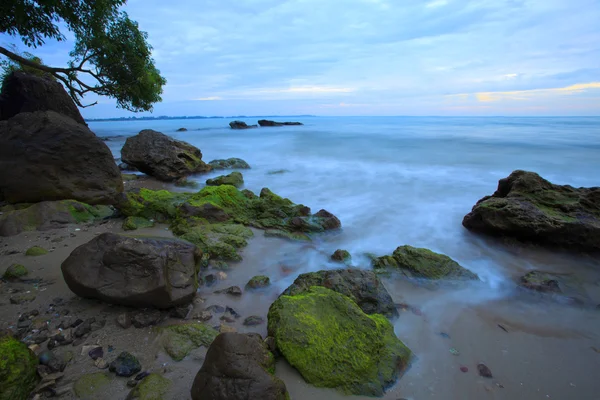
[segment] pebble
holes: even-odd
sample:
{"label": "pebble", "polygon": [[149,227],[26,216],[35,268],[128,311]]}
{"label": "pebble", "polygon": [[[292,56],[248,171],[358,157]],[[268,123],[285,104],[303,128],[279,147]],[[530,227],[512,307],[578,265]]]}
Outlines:
{"label": "pebble", "polygon": [[142,311],[135,314],[132,318],[132,323],[134,327],[139,329],[147,327],[153,325],[157,324],[161,318],[161,312],[158,310],[148,310],[146,311]]}
{"label": "pebble", "polygon": [[208,307],[204,310],[207,311],[217,313],[222,313],[226,311],[225,307],[218,305],[212,305]]}
{"label": "pebble", "polygon": [[108,368],[108,363],[102,358],[98,358],[95,362],[95,366],[100,369],[104,369]]}
{"label": "pebble", "polygon": [[479,375],[486,378],[492,378],[493,376],[491,371],[485,364],[481,363],[477,366],[479,374]]}
{"label": "pebble", "polygon": [[461,366],[460,369],[461,372],[466,373],[469,371],[468,367],[464,366]]}
{"label": "pebble", "polygon": [[223,323],[221,323],[219,327],[219,332],[222,333],[227,333],[232,332],[234,333],[238,331],[233,327],[230,326]]}
{"label": "pebble", "polygon": [[236,318],[229,312],[226,312],[219,318],[223,321],[231,323],[235,322]]}
{"label": "pebble", "polygon": [[104,352],[102,347],[95,347],[88,352],[88,355],[94,360],[96,360],[101,358],[104,356]]}
{"label": "pebble", "polygon": [[116,319],[117,324],[123,328],[124,329],[128,329],[132,324],[131,318],[128,313],[125,313],[118,315]]}
{"label": "pebble", "polygon": [[234,296],[241,296],[242,294],[242,289],[238,286],[231,286],[226,289],[217,291],[215,293],[219,294],[223,293],[228,294]]}
{"label": "pebble", "polygon": [[264,319],[262,317],[258,316],[250,316],[245,319],[243,323],[244,326],[254,326],[259,325],[264,323]]}
{"label": "pebble", "polygon": [[123,352],[110,364],[109,369],[111,372],[115,372],[117,376],[129,377],[141,371],[141,366],[137,358],[131,354],[127,352]]}
{"label": "pebble", "polygon": [[172,308],[170,311],[170,317],[174,318],[183,319],[187,319],[194,307],[190,304],[191,305],[185,306]]}

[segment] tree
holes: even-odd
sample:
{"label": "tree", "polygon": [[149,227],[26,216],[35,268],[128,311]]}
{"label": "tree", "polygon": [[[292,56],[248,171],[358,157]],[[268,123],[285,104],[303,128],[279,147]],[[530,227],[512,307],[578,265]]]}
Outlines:
{"label": "tree", "polygon": [[70,54],[72,58],[67,67],[51,67],[43,64],[40,59],[28,53],[21,55],[16,51],[0,46],[0,53],[12,61],[4,64],[15,68],[36,70],[49,75],[62,82],[73,100],[79,107],[86,107],[94,104],[82,105],[82,99],[88,92],[115,98],[118,106],[134,112],[151,111],[154,103],[161,101],[162,88],[166,82],[154,64],[151,54],[152,47],[147,43],[147,33],[139,30],[137,22],[130,20],[127,14],[118,10],[127,0],[0,0],[0,32],[19,37],[25,45],[36,49],[50,39],[61,41],[67,40],[59,28],[60,23],[75,35],[75,46]]}

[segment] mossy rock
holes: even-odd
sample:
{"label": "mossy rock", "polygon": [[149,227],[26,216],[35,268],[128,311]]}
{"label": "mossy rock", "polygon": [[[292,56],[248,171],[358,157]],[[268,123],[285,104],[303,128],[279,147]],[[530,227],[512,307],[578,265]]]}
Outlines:
{"label": "mossy rock", "polygon": [[233,172],[227,175],[222,175],[212,179],[208,179],[205,184],[209,186],[230,185],[239,188],[244,185],[243,177],[240,172]]}
{"label": "mossy rock", "polygon": [[270,279],[268,276],[260,275],[259,276],[255,276],[250,279],[246,285],[246,289],[259,289],[268,287],[271,283],[270,284]]}
{"label": "mossy rock", "polygon": [[290,240],[293,241],[311,241],[311,239],[306,233],[300,232],[290,232],[282,230],[274,229],[269,229],[264,232],[264,237],[272,237]]}
{"label": "mossy rock", "polygon": [[277,348],[289,363],[299,371],[306,381],[318,387],[336,388],[347,394],[374,396],[382,396],[386,388],[395,382],[399,374],[407,367],[411,357],[411,351],[395,336],[393,327],[385,317],[379,314],[367,315],[348,297],[322,287],[313,287],[306,292],[293,296],[282,296],[271,305],[268,315],[268,335],[274,337]]}
{"label": "mossy rock", "polygon": [[26,251],[26,256],[39,256],[48,254],[48,251],[45,249],[41,247],[37,246],[33,246]]}
{"label": "mossy rock", "polygon": [[148,228],[154,226],[154,222],[142,217],[127,217],[123,223],[122,228],[127,231],[136,230],[142,228]]}
{"label": "mossy rock", "polygon": [[245,161],[241,159],[237,158],[230,158],[228,159],[219,159],[211,161],[208,163],[214,170],[223,169],[250,169],[250,165]]}
{"label": "mossy rock", "polygon": [[335,262],[342,263],[348,265],[351,263],[352,258],[350,254],[347,250],[337,249],[331,256],[331,260]]}
{"label": "mossy rock", "polygon": [[123,173],[121,175],[123,181],[125,182],[138,180],[139,178],[139,176],[135,174],[131,174]]}
{"label": "mossy rock", "polygon": [[126,400],[133,400],[137,399],[142,400],[163,400],[172,383],[170,380],[158,374],[151,374],[143,379],[135,388],[131,390]]}
{"label": "mossy rock", "polygon": [[373,266],[376,272],[383,273],[397,270],[410,277],[422,278],[436,280],[442,279],[457,280],[479,280],[477,275],[466,269],[446,255],[440,254],[424,248],[417,248],[406,245],[397,248],[391,256],[385,256],[377,258],[373,261]]}
{"label": "mossy rock", "polygon": [[253,237],[253,231],[243,225],[233,224],[203,224],[192,227],[187,226],[185,227],[179,226],[172,231],[181,233],[181,238],[195,244],[198,247],[213,260],[240,261],[241,257],[238,253],[238,249],[245,247],[249,238]]}
{"label": "mossy rock", "polygon": [[28,275],[28,271],[25,266],[24,266],[20,264],[12,264],[12,265],[8,267],[4,274],[2,278],[6,280],[14,280],[19,279],[27,275]]}
{"label": "mossy rock", "polygon": [[38,379],[36,371],[38,360],[34,353],[23,343],[9,336],[0,337],[0,400],[25,400],[29,398],[29,394],[36,386]]}
{"label": "mossy rock", "polygon": [[162,333],[162,341],[164,349],[171,357],[174,361],[181,361],[193,350],[202,346],[208,347],[219,333],[214,328],[202,323],[187,323],[189,324],[172,325],[161,329]]}
{"label": "mossy rock", "polygon": [[110,374],[103,372],[97,372],[84,375],[75,381],[73,388],[75,394],[79,399],[86,400],[98,400],[105,399],[105,388],[112,383],[112,377]]}

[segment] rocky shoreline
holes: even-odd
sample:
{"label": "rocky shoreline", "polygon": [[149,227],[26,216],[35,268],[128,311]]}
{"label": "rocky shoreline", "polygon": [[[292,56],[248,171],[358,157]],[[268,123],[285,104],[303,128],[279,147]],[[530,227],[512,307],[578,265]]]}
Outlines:
{"label": "rocky shoreline", "polygon": [[[41,102],[0,121],[0,236],[4,237],[0,306],[10,315],[0,339],[1,400],[50,397],[92,399],[112,397],[143,400],[176,398],[289,399],[286,383],[277,376],[276,359],[285,359],[309,384],[346,394],[381,397],[395,384],[419,354],[407,346],[393,328],[400,311],[414,307],[395,303],[382,280],[441,282],[476,284],[480,277],[446,255],[404,244],[388,255],[366,255],[372,265],[357,264],[350,253],[340,248],[329,259],[339,267],[301,275],[280,294],[270,287],[270,271],[248,278],[246,285],[223,285],[242,260],[250,242],[259,239],[301,244],[342,229],[342,222],[328,210],[313,211],[263,188],[258,194],[244,188],[243,170],[252,167],[242,159],[232,158],[203,162],[201,150],[156,131],[145,130],[126,140],[121,161],[151,178],[139,179],[121,173],[105,143],[74,117],[52,107],[53,102]],[[480,200],[462,222],[465,227],[475,232],[579,252],[596,252],[600,247],[600,188],[579,188],[554,185],[532,172],[516,171],[499,183],[497,192]],[[557,296],[579,307],[595,308],[594,300],[580,296],[572,279],[539,271],[529,272],[514,282],[525,290]],[[209,180],[199,191],[173,192],[163,189],[164,183],[187,186],[186,177],[215,170],[235,170]],[[259,298],[267,294],[270,305],[265,315],[245,315],[227,303],[240,298]],[[14,87],[49,86],[43,78],[30,79],[17,72],[2,97],[16,96]],[[172,383],[178,373],[192,384],[183,390]],[[492,379],[488,366],[478,363],[479,376]],[[260,127],[296,124],[260,120]],[[62,89],[54,86],[49,96],[63,97]],[[220,304],[207,304],[212,295],[221,300]]]}

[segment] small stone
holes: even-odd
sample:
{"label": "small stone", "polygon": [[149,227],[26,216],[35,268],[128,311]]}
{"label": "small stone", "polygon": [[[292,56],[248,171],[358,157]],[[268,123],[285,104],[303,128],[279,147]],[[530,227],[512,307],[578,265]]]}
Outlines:
{"label": "small stone", "polygon": [[102,347],[96,347],[94,348],[88,352],[88,355],[93,359],[91,360],[96,360],[103,357],[104,356],[104,352]]}
{"label": "small stone", "polygon": [[258,316],[250,316],[245,319],[243,323],[244,326],[254,326],[259,325],[264,323],[264,319],[262,317]]}
{"label": "small stone", "polygon": [[149,371],[143,371],[136,375],[135,380],[138,381],[142,380],[143,379],[151,374]]}
{"label": "small stone", "polygon": [[40,354],[39,359],[41,364],[48,367],[52,372],[63,372],[66,366],[66,362],[62,358],[57,356],[50,351],[45,351]]}
{"label": "small stone", "polygon": [[34,354],[39,355],[41,349],[39,345],[37,344],[33,344],[27,347],[34,353]]}
{"label": "small stone", "polygon": [[47,254],[48,252],[47,250],[38,246],[33,246],[26,251],[25,255],[28,256],[39,256]]}
{"label": "small stone", "polygon": [[219,327],[219,332],[221,333],[225,333],[232,332],[234,333],[238,331],[233,327],[230,326],[223,323],[221,323]]}
{"label": "small stone", "polygon": [[90,318],[75,328],[74,335],[76,338],[80,338],[87,334],[91,332],[92,329],[91,326],[92,323]]}
{"label": "small stone", "polygon": [[36,295],[32,293],[21,293],[11,296],[9,300],[11,304],[21,304],[33,301],[36,299]]}
{"label": "small stone", "polygon": [[345,250],[339,249],[338,248],[331,256],[331,260],[335,262],[341,263],[348,264],[351,262],[351,256],[349,252]]}
{"label": "small stone", "polygon": [[102,358],[98,358],[94,363],[96,367],[100,369],[104,369],[108,368],[108,363]]}
{"label": "small stone", "polygon": [[491,371],[485,364],[481,363],[477,366],[479,374],[479,375],[486,378],[492,378],[493,376]]}
{"label": "small stone", "polygon": [[170,317],[180,319],[187,319],[189,315],[193,308],[194,307],[190,304],[191,305],[185,306],[172,308],[169,313]]}
{"label": "small stone", "polygon": [[135,314],[132,318],[132,323],[134,327],[139,329],[147,327],[153,325],[157,324],[161,318],[161,312],[158,310],[146,310],[148,311],[139,312]]}
{"label": "small stone", "polygon": [[20,321],[17,324],[17,329],[27,329],[32,325],[32,321],[27,319],[26,320]]}
{"label": "small stone", "polygon": [[231,286],[226,289],[220,290],[215,292],[215,293],[220,294],[225,293],[223,294],[228,294],[234,296],[240,296],[242,295],[242,291],[240,287],[236,286]]}
{"label": "small stone", "polygon": [[79,319],[77,319],[71,324],[71,328],[75,328],[84,322],[83,320],[78,318]]}
{"label": "small stone", "polygon": [[133,387],[137,386],[138,382],[136,379],[132,378],[127,381],[127,386],[129,387]]}
{"label": "small stone", "polygon": [[27,275],[28,274],[28,270],[22,265],[18,264],[11,264],[7,269],[2,277],[5,280],[16,280],[21,278]]}
{"label": "small stone", "polygon": [[249,280],[249,281],[246,285],[246,289],[258,289],[267,287],[270,285],[270,281],[269,277],[261,275],[259,276],[255,276]]}
{"label": "small stone", "polygon": [[468,372],[468,367],[464,366],[461,366],[460,369],[461,372],[466,373]]}
{"label": "small stone", "polygon": [[203,322],[210,321],[208,320],[212,319],[213,315],[211,311],[201,311],[199,315],[195,318]]}
{"label": "small stone", "polygon": [[227,306],[226,308],[226,312],[230,313],[236,319],[241,317],[242,316],[238,313],[232,308]]}
{"label": "small stone", "polygon": [[111,372],[115,372],[117,376],[129,377],[141,371],[141,366],[137,358],[131,354],[127,352],[123,352],[110,364],[109,369]]}
{"label": "small stone", "polygon": [[215,313],[222,313],[226,311],[226,308],[222,306],[218,305],[212,305],[208,307],[204,310],[209,311]]}
{"label": "small stone", "polygon": [[226,312],[219,318],[223,321],[231,323],[235,322],[236,318],[229,312]]}
{"label": "small stone", "polygon": [[128,313],[123,313],[119,315],[118,315],[116,319],[117,324],[123,328],[124,329],[128,329],[132,324],[131,318]]}
{"label": "small stone", "polygon": [[205,285],[209,287],[215,284],[218,280],[216,274],[210,274],[204,277],[204,281]]}

